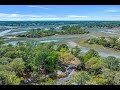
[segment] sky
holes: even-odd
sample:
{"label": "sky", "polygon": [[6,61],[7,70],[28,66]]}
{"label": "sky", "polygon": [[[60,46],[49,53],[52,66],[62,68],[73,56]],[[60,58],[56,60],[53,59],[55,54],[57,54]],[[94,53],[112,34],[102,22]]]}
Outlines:
{"label": "sky", "polygon": [[0,21],[48,21],[52,20],[57,21],[73,21],[71,20],[80,21],[112,21],[120,21],[120,5],[0,5]]}

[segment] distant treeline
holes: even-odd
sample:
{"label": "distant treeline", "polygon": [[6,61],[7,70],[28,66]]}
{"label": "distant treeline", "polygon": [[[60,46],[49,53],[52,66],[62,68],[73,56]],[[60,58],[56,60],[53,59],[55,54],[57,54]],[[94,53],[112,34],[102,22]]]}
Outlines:
{"label": "distant treeline", "polygon": [[0,24],[0,26],[34,26],[49,25],[66,25],[75,24],[81,27],[86,27],[90,28],[99,27],[100,29],[100,27],[104,28],[102,27],[110,28],[119,27],[120,26],[120,22],[118,21],[1,21]]}
{"label": "distant treeline", "polygon": [[89,33],[89,31],[82,29],[76,26],[64,26],[63,25],[62,30],[42,30],[38,29],[36,30],[32,30],[28,32],[23,34],[17,35],[19,37],[39,37],[50,36],[59,34],[60,35],[65,35],[65,34],[69,35],[70,33],[70,35],[75,34],[83,34],[87,33],[85,34]]}

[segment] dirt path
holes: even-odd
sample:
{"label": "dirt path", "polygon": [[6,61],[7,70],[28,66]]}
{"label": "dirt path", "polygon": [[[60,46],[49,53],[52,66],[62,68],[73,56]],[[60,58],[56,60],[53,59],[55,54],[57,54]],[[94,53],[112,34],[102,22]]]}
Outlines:
{"label": "dirt path", "polygon": [[58,85],[57,84],[58,81],[61,85],[64,84],[64,83],[69,81],[70,79],[71,81],[72,75],[76,73],[77,72],[73,69],[70,74],[66,77],[60,78],[61,79],[56,79],[54,85]]}

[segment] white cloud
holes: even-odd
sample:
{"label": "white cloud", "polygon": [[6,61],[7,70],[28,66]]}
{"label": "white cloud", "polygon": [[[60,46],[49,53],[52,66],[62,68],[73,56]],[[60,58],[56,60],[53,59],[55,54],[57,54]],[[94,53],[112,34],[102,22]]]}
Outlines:
{"label": "white cloud", "polygon": [[73,15],[68,15],[68,17],[75,18],[87,18],[89,16],[85,16]]}
{"label": "white cloud", "polygon": [[37,8],[46,9],[50,9],[45,7],[39,6],[31,5],[26,7]]}
{"label": "white cloud", "polygon": [[39,20],[37,21],[42,20],[114,20],[118,21],[119,20],[120,22],[120,15],[116,16],[89,16],[75,15],[65,15],[61,16],[55,15],[40,15],[26,14],[17,14],[11,13],[13,14],[0,13],[0,20],[3,21],[20,21],[18,20],[23,21],[36,20],[36,21]]}
{"label": "white cloud", "polygon": [[119,10],[111,9],[110,10],[106,10],[106,12],[119,12]]}

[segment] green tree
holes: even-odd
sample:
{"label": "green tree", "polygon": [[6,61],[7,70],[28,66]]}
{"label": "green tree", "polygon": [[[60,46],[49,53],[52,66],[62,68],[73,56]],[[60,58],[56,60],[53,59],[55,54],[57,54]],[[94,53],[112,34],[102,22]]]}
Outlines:
{"label": "green tree", "polygon": [[110,37],[110,47],[112,48],[117,45],[117,38],[115,37]]}
{"label": "green tree", "polygon": [[76,73],[68,83],[71,83],[73,85],[85,85],[87,82],[88,81],[92,78],[91,77],[86,71],[81,71],[77,73]]}
{"label": "green tree", "polygon": [[103,69],[102,70],[102,75],[104,75],[104,76],[108,81],[107,85],[108,84],[109,85],[113,85],[113,80],[115,76],[115,72],[110,70],[111,69],[105,68]]}
{"label": "green tree", "polygon": [[63,48],[67,48],[65,49],[68,50],[68,46],[66,44],[63,44],[59,45],[59,46],[57,50],[59,51]]}
{"label": "green tree", "polygon": [[84,56],[84,62],[88,61],[90,58],[95,57],[100,57],[98,52],[93,49],[90,49]]}
{"label": "green tree", "polygon": [[96,76],[93,76],[91,80],[87,82],[87,85],[107,85],[108,81],[104,76],[105,75],[100,74]]}
{"label": "green tree", "polygon": [[55,51],[51,51],[53,52],[49,52],[45,60],[45,66],[46,70],[53,71],[56,69],[57,69],[58,65],[58,53]]}
{"label": "green tree", "polygon": [[95,74],[99,74],[102,73],[102,69],[109,67],[108,66],[108,65],[105,61],[104,59],[100,58],[93,57],[85,63],[86,67],[88,70],[88,72]]}
{"label": "green tree", "polygon": [[3,38],[0,37],[0,45],[4,44],[5,43]]}
{"label": "green tree", "polygon": [[79,54],[78,53],[77,58],[82,62],[84,62],[84,59],[83,55]]}
{"label": "green tree", "polygon": [[4,57],[0,58],[0,64],[5,65],[11,62],[12,60],[12,59],[7,57]]}
{"label": "green tree", "polygon": [[25,63],[22,58],[15,58],[11,63],[10,61],[9,68],[11,72],[12,72],[12,71],[16,73],[17,74],[24,70],[25,66]]}
{"label": "green tree", "polygon": [[16,76],[16,74],[8,71],[0,71],[0,85],[19,85],[21,79]]}
{"label": "green tree", "polygon": [[81,49],[79,48],[77,47],[79,46],[75,46],[75,48],[71,48],[71,53],[75,56],[76,56],[80,53]]}
{"label": "green tree", "polygon": [[112,56],[108,56],[106,59],[106,61],[108,64],[108,68],[111,70],[120,70],[120,60]]}
{"label": "green tree", "polygon": [[114,75],[114,78],[112,82],[114,86],[115,85],[120,85],[120,70],[118,73],[117,71]]}

